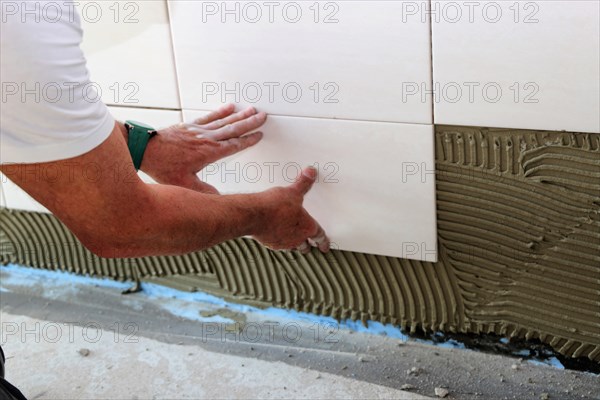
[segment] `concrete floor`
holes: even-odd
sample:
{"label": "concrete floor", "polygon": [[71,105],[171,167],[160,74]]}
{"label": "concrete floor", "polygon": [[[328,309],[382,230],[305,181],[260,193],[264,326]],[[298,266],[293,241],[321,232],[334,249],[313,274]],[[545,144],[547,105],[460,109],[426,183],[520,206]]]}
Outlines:
{"label": "concrete floor", "polygon": [[[46,340],[35,341],[32,333],[27,340],[9,340],[5,347],[7,355],[7,380],[19,386],[28,399],[214,399],[225,398],[248,399],[341,399],[358,398],[381,399],[425,399],[426,397],[375,384],[286,364],[213,352],[196,345],[170,344],[142,337],[115,334],[114,331],[77,327],[69,328],[47,321],[4,313],[2,319],[34,331],[37,323],[41,337],[47,335]],[[60,326],[61,335],[53,339]]]}
{"label": "concrete floor", "polygon": [[405,339],[394,330],[379,327],[388,336],[359,332],[326,319],[276,310],[260,310],[226,303],[210,296],[183,293],[148,284],[144,292],[125,296],[119,294],[128,285],[24,268],[0,268],[0,321],[2,328],[1,343],[7,356],[7,377],[31,399],[86,398],[124,399],[169,398],[385,398],[404,399],[437,398],[435,388],[448,390],[448,399],[599,399],[600,376],[565,370],[508,357],[455,348],[440,347]]}

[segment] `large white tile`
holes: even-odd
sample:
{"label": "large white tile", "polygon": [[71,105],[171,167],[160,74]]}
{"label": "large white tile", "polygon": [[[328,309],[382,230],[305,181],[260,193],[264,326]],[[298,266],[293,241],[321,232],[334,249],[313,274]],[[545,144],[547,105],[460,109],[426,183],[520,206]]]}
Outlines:
{"label": "large white tile", "polygon": [[[176,124],[181,122],[181,112],[177,111],[157,110],[142,109],[119,107],[109,107],[111,114],[117,119],[123,121],[128,119],[135,120],[149,124],[157,129]],[[0,173],[0,188],[3,192],[0,195],[0,205],[14,209],[49,213],[48,210],[5,176]],[[149,183],[153,183],[152,179],[140,171],[139,174],[142,179]]]}
{"label": "large white tile", "polygon": [[[315,165],[320,171],[319,181],[308,195],[305,204],[310,213],[323,225],[337,248],[368,253],[434,261],[436,257],[436,219],[433,127],[429,125],[348,121],[313,118],[270,116],[262,130],[266,136],[258,145],[242,153],[208,166],[199,176],[225,193],[257,192],[279,185],[287,185],[292,182],[302,166]],[[184,120],[191,121],[205,112],[184,110]]]}
{"label": "large white tile", "polygon": [[182,105],[186,109],[213,109],[225,102],[256,106],[273,114],[282,115],[432,124],[431,101],[415,96],[406,97],[402,94],[414,84],[431,81],[430,31],[429,20],[403,19],[412,1],[252,2],[242,1],[227,2],[170,0],[169,5]]}
{"label": "large white tile", "polygon": [[[436,12],[432,17],[434,79],[442,95],[434,103],[436,123],[461,125],[600,132],[600,7],[598,1],[471,2],[433,1],[432,7]],[[470,96],[470,86],[474,91]]]}
{"label": "large white tile", "polygon": [[169,108],[179,108],[179,99],[170,32],[166,0],[155,0],[133,1],[124,0],[102,1],[83,0],[78,3],[84,34],[82,48],[87,59],[92,81],[100,87],[103,101],[108,104]]}

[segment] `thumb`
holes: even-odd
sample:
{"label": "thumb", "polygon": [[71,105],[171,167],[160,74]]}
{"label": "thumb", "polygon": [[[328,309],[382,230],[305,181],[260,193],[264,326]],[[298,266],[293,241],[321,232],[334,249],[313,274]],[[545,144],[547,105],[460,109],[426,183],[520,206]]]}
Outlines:
{"label": "thumb", "polygon": [[291,187],[298,191],[303,195],[306,195],[312,187],[316,180],[317,176],[317,170],[312,167],[308,167],[303,170]]}

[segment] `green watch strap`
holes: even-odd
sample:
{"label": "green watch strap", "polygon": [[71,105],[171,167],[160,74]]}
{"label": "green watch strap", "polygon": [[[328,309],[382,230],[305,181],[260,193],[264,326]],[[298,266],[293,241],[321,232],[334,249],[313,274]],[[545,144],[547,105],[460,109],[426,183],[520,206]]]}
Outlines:
{"label": "green watch strap", "polygon": [[157,132],[155,129],[145,124],[138,122],[129,120],[125,122],[125,126],[128,131],[128,147],[136,170],[139,170],[141,166],[145,150],[149,141]]}

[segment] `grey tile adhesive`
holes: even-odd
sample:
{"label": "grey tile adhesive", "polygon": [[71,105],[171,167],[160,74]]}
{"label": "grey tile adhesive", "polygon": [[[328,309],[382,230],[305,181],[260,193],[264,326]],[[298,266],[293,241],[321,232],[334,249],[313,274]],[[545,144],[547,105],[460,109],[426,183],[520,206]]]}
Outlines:
{"label": "grey tile adhesive", "polygon": [[67,271],[122,280],[151,281],[184,290],[202,290],[234,301],[259,305],[273,305],[345,319],[371,320],[395,324],[413,332],[417,330],[472,333],[493,333],[506,336],[540,340],[567,357],[585,357],[600,362],[600,134],[529,131],[440,126],[436,130],[437,188],[440,262],[432,263],[340,251],[323,255],[317,252],[302,256],[296,253],[272,252],[247,239],[234,240],[201,252],[175,257],[153,257],[125,260],[100,259],[89,253],[57,219],[50,215],[1,209],[0,262]]}

